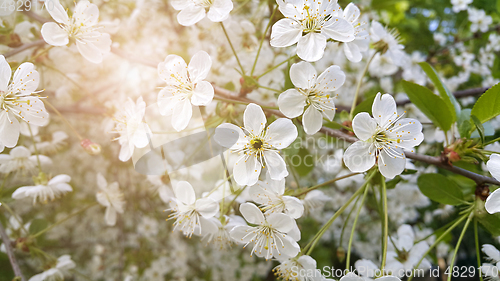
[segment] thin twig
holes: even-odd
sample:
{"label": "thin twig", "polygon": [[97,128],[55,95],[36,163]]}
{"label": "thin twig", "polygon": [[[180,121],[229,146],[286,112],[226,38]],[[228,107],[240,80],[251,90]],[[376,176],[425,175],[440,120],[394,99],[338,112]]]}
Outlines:
{"label": "thin twig", "polygon": [[3,242],[4,245],[12,267],[16,277],[20,277],[22,281],[26,280],[22,274],[22,273],[20,269],[11,247],[11,243],[9,238],[6,233],[4,228],[1,222],[0,223],[0,234],[2,238]]}

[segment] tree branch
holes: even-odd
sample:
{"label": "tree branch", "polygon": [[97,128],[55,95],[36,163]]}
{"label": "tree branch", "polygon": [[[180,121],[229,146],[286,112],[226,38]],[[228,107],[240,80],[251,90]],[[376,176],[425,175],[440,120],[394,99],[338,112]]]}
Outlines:
{"label": "tree branch", "polygon": [[11,247],[11,243],[9,238],[6,233],[4,228],[1,222],[0,223],[0,234],[2,238],[7,254],[16,277],[20,277],[22,281],[26,280],[22,274],[18,264]]}
{"label": "tree branch", "polygon": [[7,58],[9,57],[17,54],[28,49],[39,46],[43,46],[45,43],[46,42],[42,39],[39,40],[25,44],[8,52],[4,54],[4,57]]}
{"label": "tree branch", "polygon": [[[418,161],[434,165],[460,175],[464,176],[473,180],[478,184],[488,183],[500,186],[500,182],[493,178],[477,174],[461,168],[450,165],[443,158],[406,152],[406,157]],[[263,106],[263,110],[271,114],[281,117],[285,117],[279,110],[269,109],[264,107],[265,105],[261,103],[245,97],[241,97],[230,91],[215,85],[214,86],[215,95],[225,99],[248,103],[254,103]],[[324,126],[319,130],[327,135],[352,143],[359,140],[355,137],[347,134],[339,130],[332,129]],[[129,55],[122,51],[116,48],[112,48],[112,52],[131,61],[157,68],[157,64],[153,62],[145,60],[133,55]],[[484,92],[485,88],[478,88],[453,93],[460,96],[475,95]]]}

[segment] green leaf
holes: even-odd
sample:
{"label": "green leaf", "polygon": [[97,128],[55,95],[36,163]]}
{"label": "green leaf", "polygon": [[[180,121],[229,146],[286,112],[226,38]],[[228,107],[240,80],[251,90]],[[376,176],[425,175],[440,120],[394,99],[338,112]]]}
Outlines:
{"label": "green leaf", "polygon": [[434,94],[427,88],[417,84],[403,80],[402,85],[405,91],[411,102],[421,110],[433,123],[444,131],[448,131],[451,127],[454,121],[451,113],[448,107],[444,101],[438,96]]}
{"label": "green leaf", "polygon": [[402,179],[399,175],[397,176],[393,179],[388,181],[386,181],[386,189],[394,189],[398,183],[402,181]]}
{"label": "green leaf", "polygon": [[457,205],[465,203],[464,198],[462,191],[457,184],[452,181],[445,176],[440,174],[423,174],[418,178],[417,183],[420,190],[423,194],[432,200],[442,204],[451,205]]}
{"label": "green leaf", "polygon": [[500,83],[494,86],[488,90],[478,99],[471,112],[471,114],[477,117],[482,124],[499,115],[500,115]]}
{"label": "green leaf", "polygon": [[354,110],[354,116],[359,113],[362,112],[366,112],[370,114],[371,114],[372,109],[372,105],[376,96],[377,95],[374,95],[367,98],[357,105]]}
{"label": "green leaf", "polygon": [[472,115],[471,118],[480,136],[481,142],[481,144],[484,144],[485,142],[485,131],[483,126],[480,121],[476,116]]}
{"label": "green leaf", "polygon": [[35,234],[41,231],[47,227],[48,227],[48,223],[46,220],[42,219],[33,219],[31,223],[29,229],[29,233],[31,234]]}
{"label": "green leaf", "polygon": [[490,215],[492,214],[488,214],[483,217],[479,217],[478,220],[484,228],[490,232],[493,236],[500,236],[500,215],[496,214]]}
{"label": "green leaf", "polygon": [[431,65],[425,62],[418,63],[422,69],[427,75],[431,80],[438,91],[442,99],[444,100],[453,116],[453,122],[457,120],[457,116],[461,113],[461,109],[460,105],[453,94],[444,84],[441,80],[435,69]]}
{"label": "green leaf", "polygon": [[463,138],[470,138],[470,134],[472,127],[470,120],[471,113],[471,109],[463,109],[458,116],[457,124],[460,135]]}

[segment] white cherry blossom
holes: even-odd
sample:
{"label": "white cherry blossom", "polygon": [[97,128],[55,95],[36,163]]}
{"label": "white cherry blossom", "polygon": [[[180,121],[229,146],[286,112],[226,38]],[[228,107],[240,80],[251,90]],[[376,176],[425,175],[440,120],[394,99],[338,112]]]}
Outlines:
{"label": "white cherry blossom", "polygon": [[300,248],[296,241],[300,238],[290,234],[299,231],[295,222],[290,216],[280,213],[273,213],[265,217],[257,206],[251,203],[245,203],[240,205],[240,211],[247,222],[257,226],[236,226],[230,233],[232,238],[239,243],[245,244],[244,248],[253,243],[251,256],[255,253],[259,257],[263,257],[267,259],[276,258],[289,258],[294,257],[300,252]]}
{"label": "white cherry blossom", "polygon": [[285,162],[279,154],[279,149],[283,149],[287,147],[297,138],[298,134],[296,127],[291,120],[284,118],[280,118],[275,121],[266,128],[266,117],[261,107],[255,104],[251,103],[247,107],[244,113],[244,127],[238,127],[232,124],[226,123],[219,125],[216,129],[214,139],[221,145],[229,148],[231,152],[236,153],[240,156],[233,167],[233,175],[236,182],[241,185],[254,185],[258,180],[262,167],[267,167],[271,179],[276,180],[280,180],[286,177],[288,173]]}
{"label": "white cherry blossom", "polygon": [[201,235],[202,231],[201,232],[200,221],[201,217],[208,219],[215,216],[219,210],[219,206],[216,201],[210,198],[205,198],[197,199],[193,188],[189,182],[181,181],[177,183],[174,189],[175,198],[171,198],[170,205],[171,209],[173,212],[169,217],[169,219],[175,219],[174,226],[174,230],[181,230],[186,236],[191,237],[194,232],[197,235]]}
{"label": "white cherry blossom", "polygon": [[301,217],[304,211],[304,207],[301,201],[295,197],[284,195],[285,191],[285,179],[284,179],[278,181],[270,179],[266,181],[259,181],[249,189],[249,194],[254,202],[261,204],[261,210],[265,212],[266,216],[272,213],[284,213],[295,219],[297,219]]}
{"label": "white cherry blossom", "polygon": [[199,106],[206,106],[211,102],[214,96],[214,88],[210,83],[204,80],[207,76],[210,70],[212,63],[210,56],[204,51],[198,51],[191,59],[188,66],[180,56],[174,55],[168,55],[165,60],[158,65],[158,73],[161,79],[167,83],[167,86],[160,91],[158,97],[158,104],[160,109],[160,113],[167,116],[172,115],[172,126],[177,131],[182,131],[187,127],[192,116],[192,105]]}
{"label": "white cherry blossom", "polygon": [[409,118],[405,118],[397,113],[396,103],[394,99],[391,95],[387,94],[382,95],[378,92],[372,107],[373,119],[368,113],[364,112],[357,114],[353,120],[352,124],[354,132],[360,140],[349,146],[344,155],[344,162],[349,169],[353,172],[363,172],[369,170],[378,160],[378,166],[381,173],[387,178],[393,178],[397,175],[401,174],[405,168],[406,160],[404,150],[414,151],[412,149],[423,141],[422,124],[417,120]]}
{"label": "white cherry blossom", "polygon": [[[485,203],[485,207],[487,211],[491,214],[500,212],[500,189],[497,189],[487,197],[487,199]],[[500,181],[500,154],[491,154],[490,159],[487,163],[487,167],[492,176],[496,179]]]}
{"label": "white cherry blossom", "polygon": [[310,63],[305,62],[301,62],[292,65],[290,69],[290,78],[296,89],[289,89],[281,94],[278,99],[278,105],[281,112],[286,116],[290,118],[295,118],[303,114],[302,122],[304,129],[307,134],[314,134],[319,131],[322,126],[323,118],[326,118],[332,122],[336,111],[332,92],[337,90],[344,84],[346,77],[344,73],[339,66],[331,66],[318,76],[316,70]]}
{"label": "white cherry blossom", "polygon": [[464,10],[467,10],[469,4],[470,4],[474,1],[472,0],[451,0],[451,4],[454,6],[452,8],[453,12],[457,13]]}
{"label": "white cherry blossom", "polygon": [[[403,224],[397,229],[397,238],[393,237],[392,239],[396,248],[387,252],[387,260],[386,269],[392,272],[395,276],[403,277],[405,272],[414,268],[428,249],[429,247],[426,241],[421,241],[414,245],[415,239],[415,235],[411,225]],[[423,259],[418,268],[423,269],[428,269],[432,266],[427,259]],[[393,244],[389,244],[391,248]]]}
{"label": "white cherry blossom", "polygon": [[11,81],[11,68],[3,55],[0,55],[0,151],[7,147],[11,148],[17,145],[20,132],[20,125],[19,121],[38,126],[45,126],[49,121],[47,112],[43,103],[37,95],[36,90],[40,81],[39,74],[34,68],[34,64],[26,62],[20,65],[15,72]]}
{"label": "white cherry blossom", "polygon": [[149,139],[148,134],[152,135],[148,125],[143,121],[145,113],[146,104],[140,96],[135,103],[129,98],[118,112],[117,111],[112,119],[116,122],[114,130],[110,133],[117,133],[120,135],[114,139],[122,146],[119,155],[119,159],[124,162],[129,160],[132,157],[135,147],[141,148],[146,147],[149,143]]}
{"label": "white cherry blossom", "polygon": [[38,163],[39,159],[41,166],[52,164],[52,160],[48,157],[43,155],[31,155],[30,150],[23,146],[17,146],[10,151],[9,155],[3,154],[0,155],[0,173],[6,174],[17,171],[27,171],[32,173],[36,170]]}
{"label": "white cherry blossom", "polygon": [[120,191],[118,182],[114,182],[109,184],[101,173],[97,173],[97,183],[99,190],[96,194],[96,199],[101,205],[106,207],[105,216],[105,220],[107,225],[111,226],[116,225],[117,213],[124,213],[124,208],[125,202],[123,198],[124,196],[122,192]]}
{"label": "white cherry blossom", "polygon": [[488,31],[489,26],[493,23],[493,20],[491,16],[487,15],[485,11],[480,9],[470,8],[468,10],[468,18],[471,23],[471,24],[470,28],[471,32],[476,32],[480,31],[484,33]]}
{"label": "white cherry blossom", "polygon": [[33,197],[33,205],[38,201],[42,203],[47,203],[50,198],[51,202],[53,200],[60,197],[66,193],[72,191],[72,188],[69,184],[71,177],[67,175],[63,174],[56,176],[48,181],[43,173],[38,178],[35,182],[35,186],[27,186],[21,187],[15,190],[12,195],[12,198],[17,199],[22,199],[28,197]]}
{"label": "white cherry blossom", "polygon": [[77,3],[71,18],[58,0],[45,1],[47,10],[56,22],[48,22],[43,25],[41,31],[43,38],[49,45],[56,46],[65,46],[74,41],[78,50],[83,57],[93,63],[101,63],[103,59],[103,55],[110,52],[111,43],[110,35],[99,30],[105,27],[98,23],[99,11],[97,5],[93,4],[86,0],[82,0]]}
{"label": "white cherry blossom", "polygon": [[372,21],[371,30],[371,41],[374,42],[374,47],[379,51],[382,56],[388,56],[392,61],[395,65],[402,66],[403,61],[405,54],[403,50],[404,46],[400,43],[399,32],[395,29],[389,30],[383,27],[380,23],[376,21]]}
{"label": "white cherry blossom", "polygon": [[213,22],[221,22],[228,18],[230,13],[233,8],[233,4],[231,0],[172,0],[171,3],[175,10],[181,10],[177,16],[178,23],[184,26],[190,26],[195,24],[201,20],[206,17]]}
{"label": "white cherry blossom", "polygon": [[278,5],[281,12],[285,17],[274,24],[272,29],[270,45],[274,47],[286,47],[291,46],[297,43],[297,54],[301,59],[311,62],[317,61],[323,57],[324,52],[328,38],[340,42],[352,42],[355,38],[353,25],[343,18],[332,14],[339,6],[336,0],[314,1],[316,0],[277,0]]}
{"label": "white cherry blossom", "polygon": [[316,268],[317,264],[315,260],[310,256],[306,255],[303,255],[298,258],[287,259],[281,262],[281,264],[275,267],[273,270],[277,276],[279,278],[286,281],[290,280],[301,281],[317,281],[330,280],[332,279],[327,279],[322,275],[321,270]]}
{"label": "white cherry blossom", "polygon": [[56,264],[52,267],[39,274],[32,276],[28,281],[44,281],[61,280],[65,280],[64,275],[67,271],[76,267],[76,265],[71,259],[71,255],[63,255],[58,258]]}
{"label": "white cherry blossom", "polygon": [[349,60],[353,62],[358,62],[362,60],[362,53],[367,51],[369,48],[370,40],[367,23],[360,21],[360,11],[358,7],[353,3],[349,3],[344,10],[340,7],[331,15],[344,19],[347,21],[353,26],[355,39],[349,42],[345,42],[343,45],[344,53]]}

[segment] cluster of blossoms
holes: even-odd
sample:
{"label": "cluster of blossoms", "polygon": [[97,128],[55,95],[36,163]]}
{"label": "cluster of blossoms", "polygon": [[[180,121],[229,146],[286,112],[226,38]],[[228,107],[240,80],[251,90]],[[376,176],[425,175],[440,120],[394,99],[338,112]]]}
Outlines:
{"label": "cluster of blossoms", "polygon": [[[425,86],[429,80],[419,64],[428,58],[419,52],[407,54],[397,31],[383,26],[384,18],[352,3],[342,8],[335,0],[277,0],[263,20],[247,20],[244,15],[262,15],[264,5],[247,1],[235,10],[231,0],[172,0],[167,4],[138,1],[129,6],[120,2],[111,8],[105,2],[80,0],[72,10],[58,0],[49,0],[38,17],[50,15],[53,19],[33,28],[50,47],[39,53],[21,53],[16,59],[23,62],[14,73],[4,56],[0,56],[0,153],[0,172],[13,188],[7,193],[0,187],[0,204],[8,197],[25,219],[62,196],[51,207],[65,206],[72,211],[25,223],[12,212],[7,231],[19,250],[42,253],[42,265],[29,259],[24,266],[38,269],[30,280],[59,280],[72,273],[88,272],[92,279],[105,279],[116,274],[126,280],[153,280],[199,278],[190,267],[209,272],[212,280],[250,280],[254,276],[265,277],[271,268],[283,280],[333,280],[318,267],[313,250],[317,244],[335,241],[339,261],[355,252],[361,258],[354,263],[357,272],[338,277],[342,281],[374,280],[397,281],[414,268],[429,269],[435,261],[427,258],[428,252],[435,247],[437,260],[449,259],[450,249],[429,226],[433,220],[445,221],[459,209],[451,205],[435,207],[419,188],[419,176],[439,172],[433,167],[420,166],[409,159],[415,152],[435,154],[436,147],[422,142],[444,142],[448,149],[460,129],[458,123],[447,132],[439,131],[415,105],[398,108],[402,95],[393,79],[404,79]],[[476,73],[488,87],[495,83],[493,58],[498,52],[499,35],[492,34],[477,58],[464,43],[456,42],[450,49],[454,64],[460,67],[458,76],[446,76],[443,83],[453,90]],[[487,32],[494,19],[483,11],[468,6],[472,1],[452,1],[454,13],[467,10],[471,32]],[[43,252],[36,244],[49,240],[63,241],[66,235],[70,244],[95,244],[95,248],[61,253],[59,259]],[[472,205],[489,217],[500,212],[500,191],[496,190]],[[333,130],[351,144],[330,145],[314,150],[303,146],[302,142],[310,140],[320,147],[322,134]],[[482,250],[492,262],[483,264],[484,276],[496,278],[493,268],[499,268],[500,255],[493,245],[485,244]],[[120,24],[128,30],[114,31],[111,22],[99,21],[99,16],[116,13],[127,11],[131,18]],[[492,177],[500,181],[500,154],[489,153],[483,160]],[[159,25],[178,32],[178,39],[153,36]],[[183,240],[194,236],[216,247],[204,250]],[[64,113],[88,109],[89,117],[67,120]],[[304,216],[325,226],[311,235]],[[148,45],[127,43],[123,38],[147,37]],[[72,147],[73,139],[56,126],[71,130],[80,142]],[[89,206],[73,211],[72,202],[89,202]],[[89,123],[102,121],[97,115],[107,116],[102,125],[87,129]],[[451,38],[439,32],[434,38],[445,43]],[[46,100],[38,86],[41,81],[48,88]],[[103,147],[78,134],[84,130]],[[314,159],[316,168],[308,170],[307,157]],[[168,203],[168,225],[161,211]],[[350,118],[344,112],[345,105],[352,103]],[[51,127],[46,105],[54,112]],[[39,230],[46,220],[58,222]],[[352,226],[349,242],[343,231]],[[77,166],[72,172],[64,156]],[[64,111],[65,104],[82,104]],[[91,254],[91,262],[79,264]],[[132,159],[135,171],[126,163]],[[356,229],[370,235],[357,235]],[[333,156],[322,162],[322,155]],[[137,58],[140,53],[151,60]],[[26,197],[34,204],[24,204]],[[232,92],[242,85],[239,94]],[[88,154],[78,153],[82,147]]]}

